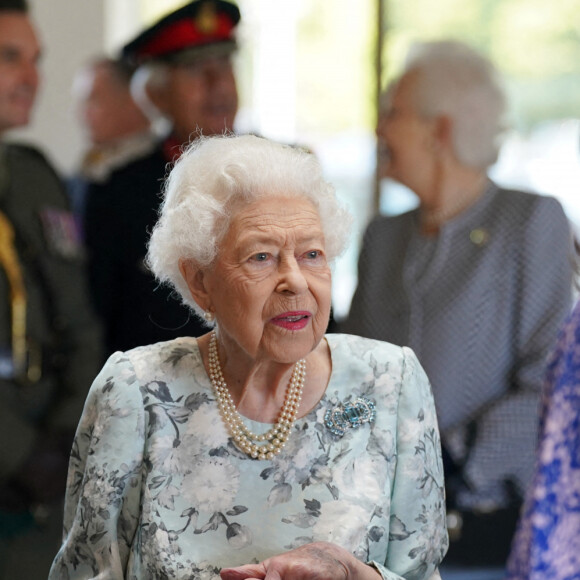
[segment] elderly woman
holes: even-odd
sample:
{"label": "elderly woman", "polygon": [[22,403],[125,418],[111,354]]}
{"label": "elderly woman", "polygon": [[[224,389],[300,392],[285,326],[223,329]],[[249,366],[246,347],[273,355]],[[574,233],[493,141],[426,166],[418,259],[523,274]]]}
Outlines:
{"label": "elderly woman", "polygon": [[420,202],[419,208],[395,217],[377,217],[367,228],[359,261],[359,280],[344,331],[413,348],[432,383],[442,437],[450,513],[450,551],[445,561],[459,565],[501,567],[506,559],[524,489],[533,469],[538,405],[544,361],[556,336],[558,327],[570,307],[572,267],[570,229],[560,204],[555,199],[500,188],[487,177],[487,171],[497,158],[505,101],[493,64],[463,43],[441,41],[419,44],[411,52],[402,75],[390,86],[377,128],[382,176],[393,178],[413,190]]}
{"label": "elderly woman", "polygon": [[239,580],[247,578],[315,579],[435,578],[447,546],[442,471],[437,424],[429,382],[411,350],[353,336],[325,335],[331,300],[330,263],[344,247],[349,218],[339,206],[313,155],[252,136],[207,138],[199,140],[179,159],[168,180],[161,216],[151,238],[148,261],[160,281],[171,283],[186,303],[214,329],[200,338],[182,338],[114,354],[92,386],[72,451],[65,516],[65,541],[53,564],[50,579],[112,579],[171,578]]}

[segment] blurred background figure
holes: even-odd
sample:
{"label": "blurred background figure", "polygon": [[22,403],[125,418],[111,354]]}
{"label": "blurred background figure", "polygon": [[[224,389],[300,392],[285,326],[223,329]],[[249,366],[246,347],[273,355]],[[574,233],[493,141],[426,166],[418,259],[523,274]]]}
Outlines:
{"label": "blurred background figure", "polygon": [[544,388],[537,461],[533,479],[526,496],[526,500],[508,563],[507,579],[512,580],[567,580],[579,577],[580,573],[580,344],[580,303],[578,303],[561,331],[557,345],[549,362]]}
{"label": "blurred background figure", "polygon": [[114,169],[146,155],[153,149],[155,142],[150,120],[136,103],[131,94],[130,86],[133,69],[124,62],[103,56],[93,59],[78,71],[73,84],[73,93],[78,111],[79,119],[89,145],[80,164],[78,172],[70,182],[69,188],[74,213],[79,216],[83,216],[86,193],[92,182],[101,183],[106,181]]}
{"label": "blurred background figure", "polygon": [[[388,89],[377,128],[382,176],[400,181],[418,196],[421,207],[396,217],[375,217],[366,231],[359,259],[359,280],[343,331],[413,347],[432,382],[444,447],[451,546],[445,561],[462,579],[468,569],[491,568],[476,578],[501,578],[520,507],[522,492],[532,473],[543,363],[556,338],[557,328],[570,308],[572,267],[570,227],[559,203],[552,198],[499,188],[487,177],[487,169],[496,161],[505,105],[504,93],[493,65],[464,43],[441,41],[418,44],[411,50],[403,73]],[[453,578],[449,569],[443,578]]]}
{"label": "blurred background figure", "polygon": [[239,9],[233,4],[219,0],[199,0],[190,3],[166,16],[144,31],[124,47],[122,56],[124,61],[137,68],[133,81],[136,99],[149,113],[153,110],[167,121],[170,128],[168,136],[158,142],[152,152],[113,170],[106,181],[91,187],[87,197],[84,224],[85,238],[89,256],[91,284],[94,301],[105,327],[107,354],[185,335],[198,336],[204,332],[203,327],[172,294],[169,289],[159,286],[144,263],[148,235],[156,221],[162,182],[169,164],[179,157],[183,145],[200,133],[210,135],[232,130],[238,104],[237,89],[231,59],[236,48],[235,31],[240,18]]}
{"label": "blurred background figure", "polygon": [[62,182],[42,153],[33,147],[6,143],[6,131],[28,125],[39,85],[38,63],[41,48],[25,2],[2,0],[0,4],[0,192],[0,437],[2,441],[0,456],[0,579],[46,579],[54,551],[60,543],[62,510],[69,450],[90,384],[101,360],[99,334],[88,303],[81,248]]}

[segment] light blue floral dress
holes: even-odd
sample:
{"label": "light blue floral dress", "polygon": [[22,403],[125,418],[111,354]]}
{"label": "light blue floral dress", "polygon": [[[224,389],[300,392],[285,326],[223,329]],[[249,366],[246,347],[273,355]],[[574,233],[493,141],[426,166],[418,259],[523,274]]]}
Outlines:
{"label": "light blue floral dress", "polygon": [[[91,388],[72,450],[65,511],[65,541],[52,566],[50,579],[219,579],[219,569],[255,562],[313,541],[329,541],[346,548],[363,561],[372,562],[386,579],[426,579],[435,574],[447,548],[442,467],[436,416],[429,383],[412,350],[349,335],[327,335],[332,357],[332,375],[324,397],[307,416],[297,421],[283,452],[271,461],[255,461],[234,447],[217,409],[215,398],[195,338],[183,338],[112,355]],[[335,436],[324,423],[325,413],[341,404],[346,405],[362,395],[376,403],[376,420]],[[266,430],[268,425],[247,421],[253,431]]]}
{"label": "light blue floral dress", "polygon": [[507,578],[511,580],[580,580],[580,301],[561,330],[556,347],[548,364],[540,425],[540,435],[535,473],[528,491],[509,560]]}

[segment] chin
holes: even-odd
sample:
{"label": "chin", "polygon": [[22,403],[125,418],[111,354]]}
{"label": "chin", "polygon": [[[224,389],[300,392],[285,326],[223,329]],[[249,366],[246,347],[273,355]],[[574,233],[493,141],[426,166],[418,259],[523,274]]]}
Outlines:
{"label": "chin", "polygon": [[279,347],[274,350],[273,354],[278,361],[282,363],[292,364],[301,359],[306,358],[315,348],[315,343],[311,335],[308,340],[306,338],[299,341],[293,339],[292,344],[288,345],[279,344]]}

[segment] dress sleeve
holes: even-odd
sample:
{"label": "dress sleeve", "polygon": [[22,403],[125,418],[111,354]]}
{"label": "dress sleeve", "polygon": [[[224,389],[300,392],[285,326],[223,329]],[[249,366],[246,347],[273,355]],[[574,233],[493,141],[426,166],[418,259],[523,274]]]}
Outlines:
{"label": "dress sleeve", "polygon": [[66,494],[64,520],[64,541],[51,569],[49,580],[86,580],[100,578],[123,580],[132,543],[139,517],[139,508],[145,434],[145,414],[135,372],[128,358],[123,353],[115,353],[107,362],[91,387],[72,448]]}
{"label": "dress sleeve", "polygon": [[397,460],[391,496],[388,554],[384,563],[372,562],[385,580],[398,580],[403,577],[418,580],[435,579],[439,577],[438,568],[448,548],[446,521],[443,469],[435,406],[429,382],[413,351],[405,346],[397,420]]}

